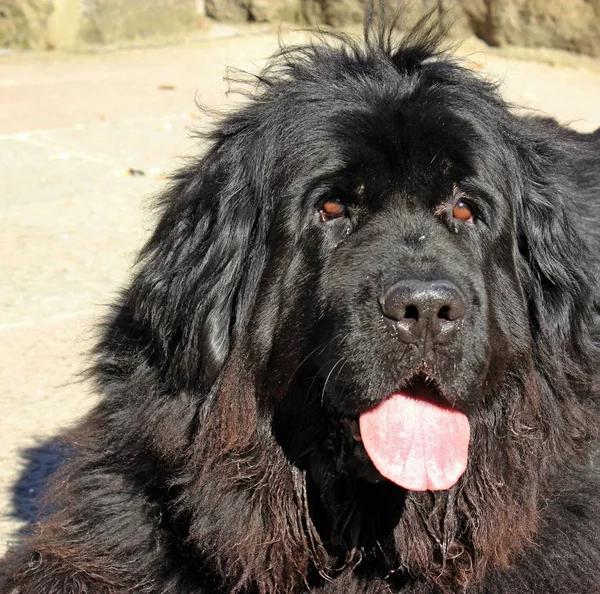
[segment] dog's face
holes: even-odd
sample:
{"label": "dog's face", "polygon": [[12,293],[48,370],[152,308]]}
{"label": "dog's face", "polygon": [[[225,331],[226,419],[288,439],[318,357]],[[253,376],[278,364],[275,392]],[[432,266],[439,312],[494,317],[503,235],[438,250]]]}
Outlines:
{"label": "dog's face", "polygon": [[[309,84],[295,86],[293,106],[284,94],[268,106],[265,118],[280,133],[275,146],[258,146],[256,151],[278,153],[277,190],[266,192],[276,197],[272,252],[287,270],[275,276],[280,289],[298,292],[300,284],[311,288],[304,301],[287,313],[275,349],[286,351],[290,335],[284,328],[302,328],[310,351],[303,366],[322,405],[349,438],[349,447],[360,461],[353,464],[358,475],[376,481],[384,476],[408,490],[447,489],[453,486],[467,467],[467,448],[480,411],[511,364],[529,345],[527,307],[520,278],[516,220],[517,167],[514,149],[488,115],[497,110],[496,124],[506,113],[489,88],[489,98],[458,96],[452,85],[435,81],[425,66],[411,74],[390,68],[384,85],[374,63],[357,79],[348,72],[338,73],[338,80],[317,90]],[[291,252],[303,265],[289,266]]]}

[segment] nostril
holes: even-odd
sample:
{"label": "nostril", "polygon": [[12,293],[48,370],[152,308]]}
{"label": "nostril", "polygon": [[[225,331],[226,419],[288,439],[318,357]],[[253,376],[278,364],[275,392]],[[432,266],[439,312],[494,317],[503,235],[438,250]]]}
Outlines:
{"label": "nostril", "polygon": [[450,306],[446,305],[441,307],[438,313],[438,318],[449,321],[452,319],[451,316],[451,310]]}
{"label": "nostril", "polygon": [[406,308],[404,316],[405,319],[414,319],[418,321],[419,317],[419,315],[418,308],[414,305],[407,305]]}

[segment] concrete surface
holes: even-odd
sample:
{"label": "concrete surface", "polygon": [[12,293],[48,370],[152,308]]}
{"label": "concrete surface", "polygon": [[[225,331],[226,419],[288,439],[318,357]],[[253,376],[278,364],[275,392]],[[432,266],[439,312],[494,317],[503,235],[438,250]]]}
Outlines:
{"label": "concrete surface", "polygon": [[[76,376],[85,366],[85,353],[93,336],[94,324],[129,275],[134,256],[153,224],[148,201],[163,188],[162,173],[176,168],[181,156],[201,151],[200,141],[189,138],[189,128],[208,124],[205,116],[199,117],[193,98],[209,106],[227,108],[222,77],[227,64],[255,71],[277,46],[276,34],[245,35],[235,37],[182,46],[87,55],[34,54],[0,57],[0,287],[0,552],[12,538],[13,532],[36,515],[34,497],[56,460],[53,437],[87,411],[96,399]],[[512,60],[477,52],[471,56],[473,68],[481,68],[504,80],[503,89],[509,100],[545,111],[583,131],[600,127],[600,67],[589,60],[571,61],[575,68]],[[145,171],[145,176],[125,176],[129,168]]]}

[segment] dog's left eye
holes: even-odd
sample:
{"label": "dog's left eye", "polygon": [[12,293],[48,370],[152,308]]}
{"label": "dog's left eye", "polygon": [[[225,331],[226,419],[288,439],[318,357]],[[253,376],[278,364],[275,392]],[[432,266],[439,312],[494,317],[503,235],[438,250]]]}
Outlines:
{"label": "dog's left eye", "polygon": [[347,216],[348,210],[346,205],[337,198],[332,198],[327,200],[321,205],[320,214],[321,219],[323,222],[330,221],[330,220]]}
{"label": "dog's left eye", "polygon": [[474,209],[468,201],[460,199],[454,204],[452,211],[452,216],[456,219],[467,222],[474,223],[475,221]]}

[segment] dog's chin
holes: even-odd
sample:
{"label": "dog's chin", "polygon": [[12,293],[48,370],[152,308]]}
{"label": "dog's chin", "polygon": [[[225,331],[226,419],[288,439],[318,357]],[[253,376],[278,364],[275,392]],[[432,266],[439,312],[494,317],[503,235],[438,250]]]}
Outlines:
{"label": "dog's chin", "polygon": [[423,374],[414,374],[398,389],[356,416],[344,416],[341,425],[345,445],[345,468],[357,478],[372,482],[390,481],[404,490],[423,491],[450,490],[459,480],[467,468],[470,433],[469,419],[446,397],[439,381]]}

